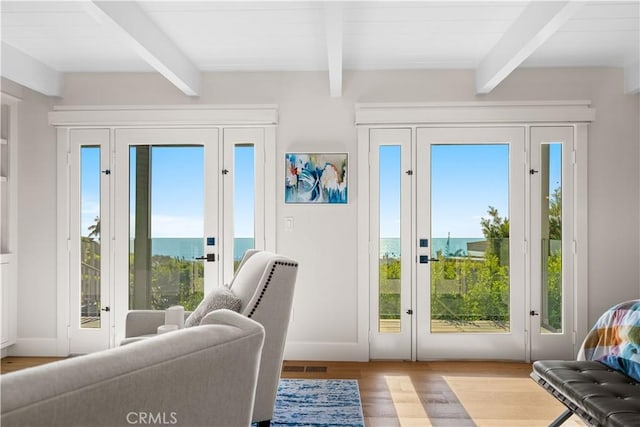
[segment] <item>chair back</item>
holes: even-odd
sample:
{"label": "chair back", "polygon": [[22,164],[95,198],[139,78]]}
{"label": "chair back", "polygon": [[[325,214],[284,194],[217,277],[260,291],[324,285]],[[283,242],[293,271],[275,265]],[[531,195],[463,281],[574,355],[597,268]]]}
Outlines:
{"label": "chair back", "polygon": [[265,341],[263,349],[255,400],[253,418],[254,423],[272,419],[276,395],[281,372],[284,347],[291,313],[298,263],[291,259],[284,256],[265,251],[251,250],[245,254],[232,281],[229,285],[234,294],[242,300],[240,313],[262,324],[265,329]]}

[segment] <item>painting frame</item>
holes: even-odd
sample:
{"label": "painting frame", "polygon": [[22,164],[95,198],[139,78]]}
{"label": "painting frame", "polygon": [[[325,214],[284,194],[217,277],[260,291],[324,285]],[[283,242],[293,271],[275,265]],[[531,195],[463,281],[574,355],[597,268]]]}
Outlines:
{"label": "painting frame", "polygon": [[348,190],[348,172],[349,152],[312,152],[285,152],[284,188],[285,192],[284,198],[285,204],[310,204],[333,205],[344,205],[349,203]]}

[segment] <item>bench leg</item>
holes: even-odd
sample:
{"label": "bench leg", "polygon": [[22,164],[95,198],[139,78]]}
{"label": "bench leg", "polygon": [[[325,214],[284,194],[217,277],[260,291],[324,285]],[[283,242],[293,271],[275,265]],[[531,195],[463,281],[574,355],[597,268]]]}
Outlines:
{"label": "bench leg", "polygon": [[558,427],[560,426],[574,414],[571,410],[567,409],[548,426],[551,427]]}

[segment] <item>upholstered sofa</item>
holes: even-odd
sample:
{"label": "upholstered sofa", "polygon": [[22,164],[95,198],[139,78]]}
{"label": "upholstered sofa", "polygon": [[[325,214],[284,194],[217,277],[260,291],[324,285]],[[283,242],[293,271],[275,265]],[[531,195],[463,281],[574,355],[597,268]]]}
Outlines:
{"label": "upholstered sofa", "polygon": [[[266,251],[256,250],[249,250],[245,254],[228,288],[240,300],[239,313],[260,323],[265,328],[265,340],[260,367],[252,421],[258,423],[260,427],[269,425],[272,417],[282,365],[284,348],[291,312],[298,266],[297,262],[287,257]],[[157,328],[164,323],[165,316],[163,311],[143,310],[133,310],[128,313],[127,317],[124,343],[155,335]]]}
{"label": "upholstered sofa", "polygon": [[207,315],[199,326],[163,334],[154,338],[87,355],[80,356],[0,376],[1,398],[1,425],[30,427],[43,426],[127,426],[139,424],[163,424],[181,426],[249,426],[252,416],[254,399],[265,329],[258,323],[230,310],[218,310]]}

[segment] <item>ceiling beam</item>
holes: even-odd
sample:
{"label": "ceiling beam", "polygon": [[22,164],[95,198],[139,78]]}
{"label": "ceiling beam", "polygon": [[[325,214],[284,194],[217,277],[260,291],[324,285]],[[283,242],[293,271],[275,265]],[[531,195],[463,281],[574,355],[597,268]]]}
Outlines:
{"label": "ceiling beam", "polygon": [[87,12],[103,25],[108,28],[132,50],[173,84],[188,96],[199,96],[201,80],[200,72],[174,43],[146,14],[136,2],[105,1],[90,1],[81,3],[86,7]]}
{"label": "ceiling beam", "polygon": [[342,97],[342,91],[343,55],[343,5],[339,2],[325,2],[325,6],[324,10],[325,16],[325,31],[328,59],[328,66],[330,93],[331,97]]}
{"label": "ceiling beam", "polygon": [[0,68],[2,76],[19,84],[33,90],[49,96],[61,97],[63,89],[63,74],[43,63],[17,49],[3,42],[1,43],[1,64]]}
{"label": "ceiling beam", "polygon": [[490,92],[570,19],[583,3],[574,1],[548,2],[542,2],[532,1],[504,34],[493,49],[486,55],[476,70],[476,91],[482,95]]}
{"label": "ceiling beam", "polygon": [[640,93],[640,61],[636,61],[635,63],[629,65],[624,69],[625,89],[625,94],[635,94]]}

